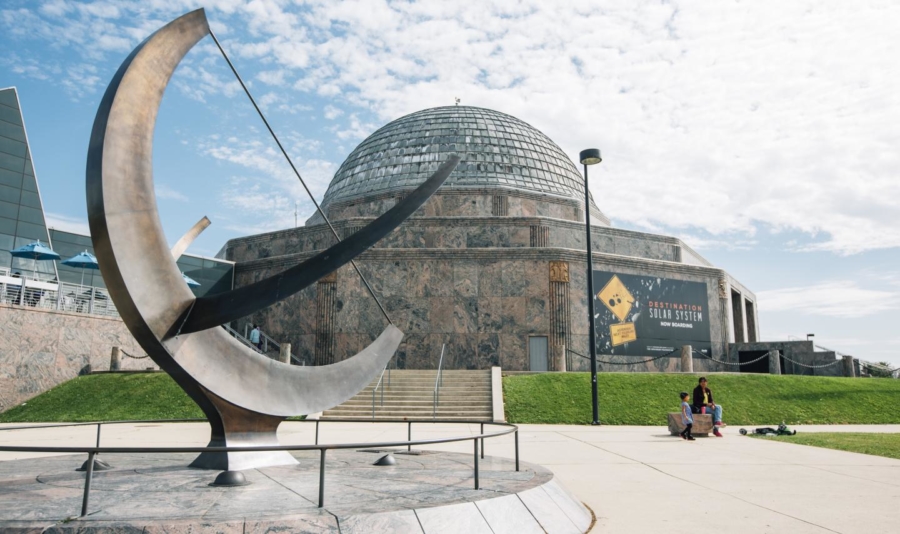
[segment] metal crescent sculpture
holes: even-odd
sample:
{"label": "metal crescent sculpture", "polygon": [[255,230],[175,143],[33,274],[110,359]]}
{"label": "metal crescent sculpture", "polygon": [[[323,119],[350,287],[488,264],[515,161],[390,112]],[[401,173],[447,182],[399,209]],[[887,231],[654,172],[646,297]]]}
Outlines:
{"label": "metal crescent sculpture", "polygon": [[[89,146],[86,174],[89,223],[96,255],[110,294],[125,324],[146,353],[186,391],[205,413],[211,426],[210,446],[277,445],[276,428],[286,417],[319,412],[344,402],[366,386],[384,368],[400,344],[404,333],[390,324],[374,342],[353,357],[335,364],[318,367],[291,366],[268,358],[245,347],[217,326],[244,316],[292,295],[348,262],[396,228],[432,195],[452,172],[460,158],[453,156],[403,201],[351,237],[303,263],[255,284],[208,298],[195,298],[187,287],[167,245],[157,210],[152,173],[152,141],[159,104],[169,79],[185,54],[210,31],[202,8],[178,18],[149,37],[126,58],[107,88],[96,115]],[[287,452],[243,452],[239,453],[204,453],[191,464],[196,467],[230,470],[297,463]]]}

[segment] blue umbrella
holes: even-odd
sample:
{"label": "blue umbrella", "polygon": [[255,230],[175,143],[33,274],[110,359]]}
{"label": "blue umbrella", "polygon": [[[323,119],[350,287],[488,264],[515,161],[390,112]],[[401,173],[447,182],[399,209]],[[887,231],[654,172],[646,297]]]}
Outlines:
{"label": "blue umbrella", "polygon": [[99,270],[99,265],[95,256],[86,251],[61,262],[64,265],[82,269],[82,274],[81,285],[83,286],[84,269],[90,269]]}
{"label": "blue umbrella", "polygon": [[10,252],[13,257],[17,257],[30,258],[36,260],[57,260],[61,257],[51,249],[43,244],[39,241],[35,241],[14,250]]}
{"label": "blue umbrella", "polygon": [[181,272],[182,275],[184,279],[189,287],[198,287],[202,285],[188,276],[183,272]]}
{"label": "blue umbrella", "polygon": [[10,254],[14,257],[30,258],[34,260],[35,264],[35,280],[36,278],[36,261],[58,260],[61,257],[51,249],[43,244],[39,240],[10,251]]}

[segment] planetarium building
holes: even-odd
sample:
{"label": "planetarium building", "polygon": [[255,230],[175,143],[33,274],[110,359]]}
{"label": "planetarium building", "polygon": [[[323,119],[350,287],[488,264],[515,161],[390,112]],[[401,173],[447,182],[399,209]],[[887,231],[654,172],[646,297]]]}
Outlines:
{"label": "planetarium building", "polygon": [[[483,369],[498,365],[508,371],[586,370],[590,321],[587,310],[584,193],[580,170],[550,138],[521,120],[499,112],[474,107],[454,106],[424,110],[398,119],[380,128],[351,152],[333,178],[321,205],[339,235],[344,239],[386,211],[431,175],[453,153],[463,158],[444,186],[412,217],[355,262],[393,322],[406,334],[396,359],[398,368],[434,368],[444,347],[444,368]],[[677,370],[683,345],[694,347],[694,370],[715,370],[720,366],[703,355],[727,361],[729,343],[756,342],[758,334],[755,296],[727,273],[715,267],[677,238],[617,229],[592,201],[590,205],[597,344],[601,370]],[[381,332],[387,319],[350,264],[294,296],[250,318],[275,339],[290,342],[296,355],[317,366],[343,360],[365,347]],[[227,259],[235,262],[235,286],[243,286],[292,266],[335,244],[336,238],[318,213],[303,227],[231,240],[226,247]]]}

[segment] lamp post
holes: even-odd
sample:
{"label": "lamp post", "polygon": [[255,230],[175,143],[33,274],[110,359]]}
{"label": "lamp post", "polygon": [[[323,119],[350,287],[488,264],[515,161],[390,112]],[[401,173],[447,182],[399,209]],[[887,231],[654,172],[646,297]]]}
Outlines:
{"label": "lamp post", "polygon": [[597,370],[596,339],[594,324],[594,297],[591,235],[590,216],[590,195],[588,185],[588,166],[600,163],[602,159],[599,149],[587,149],[580,152],[579,158],[584,167],[585,209],[586,237],[587,263],[587,283],[589,322],[589,339],[591,366],[592,412],[592,420],[591,425],[600,425],[598,401]]}

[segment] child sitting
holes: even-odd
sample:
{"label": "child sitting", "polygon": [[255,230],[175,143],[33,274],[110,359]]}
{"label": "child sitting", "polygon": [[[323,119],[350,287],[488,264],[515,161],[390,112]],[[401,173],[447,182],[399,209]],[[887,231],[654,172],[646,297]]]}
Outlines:
{"label": "child sitting", "polygon": [[693,424],[693,421],[691,408],[687,401],[689,396],[687,392],[680,392],[681,404],[681,409],[682,421],[685,426],[684,430],[679,434],[683,439],[691,441],[695,440],[691,433]]}

